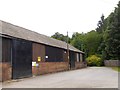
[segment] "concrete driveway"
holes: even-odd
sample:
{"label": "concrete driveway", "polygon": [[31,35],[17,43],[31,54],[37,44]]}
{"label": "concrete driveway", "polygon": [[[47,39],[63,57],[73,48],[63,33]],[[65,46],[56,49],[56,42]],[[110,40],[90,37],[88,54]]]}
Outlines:
{"label": "concrete driveway", "polygon": [[52,74],[43,75],[35,77],[28,78],[15,81],[9,82],[4,82],[2,86],[4,88],[118,88],[118,72],[115,71],[110,68],[102,67],[88,67],[88,68],[76,70],[69,71],[56,73]]}

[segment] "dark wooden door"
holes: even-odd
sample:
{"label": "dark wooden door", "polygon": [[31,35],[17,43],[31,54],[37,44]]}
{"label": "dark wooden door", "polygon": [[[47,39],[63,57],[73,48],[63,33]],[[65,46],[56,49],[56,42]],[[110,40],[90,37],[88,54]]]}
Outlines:
{"label": "dark wooden door", "polygon": [[15,79],[19,78],[28,77],[32,76],[32,43],[28,41],[24,40],[16,39],[14,39],[12,43],[12,78]]}
{"label": "dark wooden door", "polygon": [[7,62],[11,64],[11,39],[5,38],[2,37],[2,45],[1,43],[2,47],[1,45],[2,49],[2,55],[1,53],[2,57],[2,62]]}
{"label": "dark wooden door", "polygon": [[71,51],[70,52],[70,57],[69,55],[70,59],[70,63],[69,61],[70,67],[72,69],[76,68],[75,67],[75,53]]}

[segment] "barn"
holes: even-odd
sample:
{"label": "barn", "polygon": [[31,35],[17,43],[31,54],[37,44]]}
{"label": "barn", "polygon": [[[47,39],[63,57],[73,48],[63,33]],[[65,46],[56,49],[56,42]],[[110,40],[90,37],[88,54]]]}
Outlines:
{"label": "barn", "polygon": [[[81,51],[70,45],[69,44],[67,48],[67,43],[62,41],[57,40],[44,35],[38,33],[9,23],[2,21],[0,21],[0,50],[1,48],[0,55],[1,55],[0,62],[0,68],[3,70],[0,70],[0,77],[2,77],[0,81],[4,81],[13,79],[17,79],[26,77],[30,77],[34,75],[38,75],[42,74],[51,73],[55,72],[68,70],[81,68],[86,67],[84,56],[84,52]],[[69,54],[69,59],[68,57]]]}

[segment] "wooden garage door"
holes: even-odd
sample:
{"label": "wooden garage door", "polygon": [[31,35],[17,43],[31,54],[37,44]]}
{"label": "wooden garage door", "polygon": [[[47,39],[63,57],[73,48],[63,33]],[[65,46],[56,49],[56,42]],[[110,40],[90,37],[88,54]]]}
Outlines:
{"label": "wooden garage door", "polygon": [[32,43],[28,41],[24,40],[16,39],[14,39],[12,43],[13,47],[12,45],[12,78],[15,79],[19,78],[28,77],[32,76]]}

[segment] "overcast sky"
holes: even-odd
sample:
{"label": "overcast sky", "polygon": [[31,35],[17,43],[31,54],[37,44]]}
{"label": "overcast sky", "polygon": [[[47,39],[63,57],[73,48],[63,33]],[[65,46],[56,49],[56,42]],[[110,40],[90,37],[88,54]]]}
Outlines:
{"label": "overcast sky", "polygon": [[106,18],[114,9],[114,7],[116,7],[119,0],[0,0],[0,20],[6,21],[13,24],[29,29],[40,33],[49,36],[53,35],[55,32],[59,32],[65,35],[68,30],[70,36],[73,32],[80,32],[78,33],[87,32],[93,30],[97,27],[97,23],[103,13],[104,14]]}

